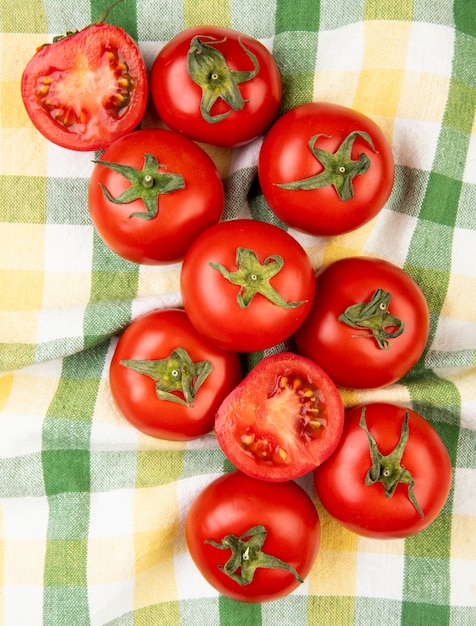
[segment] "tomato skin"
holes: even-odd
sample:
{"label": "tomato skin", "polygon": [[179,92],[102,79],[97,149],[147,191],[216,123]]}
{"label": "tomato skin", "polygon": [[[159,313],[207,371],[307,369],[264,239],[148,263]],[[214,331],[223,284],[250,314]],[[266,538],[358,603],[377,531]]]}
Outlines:
{"label": "tomato skin", "polygon": [[114,141],[101,156],[99,161],[115,162],[142,169],[146,152],[154,154],[161,165],[160,171],[181,174],[184,179],[184,188],[167,193],[161,193],[158,197],[158,214],[149,221],[136,216],[130,217],[133,212],[146,213],[143,199],[120,205],[113,203],[105,196],[100,185],[104,185],[113,197],[117,197],[132,184],[122,175],[97,163],[90,179],[88,199],[91,218],[100,236],[114,252],[132,262],[152,265],[166,264],[180,261],[195,238],[209,227],[220,221],[224,206],[224,189],[218,170],[210,157],[201,147],[182,135],[166,129],[150,129],[135,131]]}
{"label": "tomato skin", "polygon": [[[263,194],[273,212],[288,226],[318,236],[333,236],[349,232],[363,225],[376,216],[389,198],[394,183],[394,162],[391,149],[381,129],[369,118],[359,112],[340,105],[321,102],[312,102],[295,107],[279,118],[266,135],[259,156],[258,175]],[[354,131],[363,131],[369,134],[377,152],[361,137],[355,138],[351,154],[353,160],[358,160],[360,152],[366,154],[371,161],[369,169],[364,173],[353,178],[353,198],[345,201],[340,199],[334,187],[330,184],[316,189],[292,190],[281,188],[275,185],[299,180],[315,175],[324,169],[307,144],[315,134],[329,135],[318,137],[314,146],[334,154],[345,138]]]}
{"label": "tomato skin", "polygon": [[[336,387],[324,371],[311,360],[292,353],[281,353],[263,358],[223,402],[218,410],[215,422],[215,433],[223,452],[234,466],[251,477],[266,481],[277,482],[295,479],[311,471],[326,460],[336,447],[342,432],[344,420],[344,411],[342,401]],[[304,404],[294,391],[284,390],[288,397],[274,393],[278,382],[283,376],[287,378],[291,387],[295,380],[302,381],[298,388],[301,392],[314,388],[319,398],[319,415],[325,422],[325,426],[318,429],[312,439],[303,434]],[[274,461],[264,463],[249,450],[261,438],[272,443],[272,453],[266,449],[267,456],[272,455]],[[257,438],[249,448],[243,444],[250,432]],[[285,453],[286,463],[278,456],[282,449]]]}
{"label": "tomato skin", "polygon": [[320,539],[320,522],[315,506],[306,491],[295,482],[277,483],[268,483],[250,478],[237,470],[216,479],[203,490],[193,502],[186,521],[186,539],[191,556],[200,572],[210,584],[222,594],[237,601],[252,603],[268,602],[286,596],[300,585],[291,573],[281,569],[260,568],[256,569],[253,581],[249,584],[241,586],[217,568],[224,565],[230,555],[230,551],[221,550],[206,543],[207,538],[220,542],[225,535],[232,533],[239,536],[258,524],[264,525],[268,531],[262,550],[288,563],[296,569],[303,579],[308,575],[318,554]]}
{"label": "tomato skin", "polygon": [[[419,287],[408,274],[398,267],[382,259],[361,257],[347,257],[334,262],[322,268],[316,275],[316,295],[312,309],[305,321],[295,334],[295,338],[298,352],[316,361],[329,375],[337,386],[356,389],[377,388],[392,384],[408,373],[422,355],[427,341],[429,329],[429,312],[427,302]],[[389,348],[385,350],[379,348],[376,341],[363,330],[357,330],[338,320],[348,306],[370,300],[375,290],[380,288],[392,294],[388,310],[404,322],[405,328],[401,335],[389,340]]]}
{"label": "tomato skin", "polygon": [[[151,96],[158,115],[168,127],[185,134],[195,140],[222,147],[233,147],[247,143],[260,136],[271,124],[278,113],[282,94],[282,89],[280,73],[272,55],[263,44],[248,35],[226,28],[205,25],[187,29],[177,34],[160,51],[152,67],[150,78]],[[245,104],[241,110],[235,110],[224,119],[215,123],[208,122],[200,112],[202,90],[190,77],[187,65],[187,56],[192,38],[198,36],[208,43],[213,43],[211,38],[217,41],[215,48],[222,53],[230,69],[247,71],[253,68],[252,63],[240,45],[239,41],[256,56],[259,64],[259,71],[255,77],[237,85]],[[212,114],[219,114],[230,110],[230,106],[218,98],[211,110]]]}
{"label": "tomato skin", "polygon": [[[121,28],[110,24],[98,23],[38,49],[27,65],[22,75],[21,92],[26,110],[33,124],[46,139],[64,148],[79,151],[92,151],[104,148],[117,138],[132,131],[140,122],[145,112],[148,96],[148,80],[146,67],[139,48],[132,38]],[[56,75],[59,71],[63,76],[60,90],[55,97],[64,97],[69,100],[63,104],[79,118],[81,107],[88,121],[83,128],[82,122],[66,126],[55,120],[43,103],[56,89]],[[127,88],[128,105],[115,114],[112,102],[109,110],[104,104],[105,100],[114,99],[121,86],[113,84],[108,91],[108,81],[114,82],[113,74],[104,70],[108,50],[118,55],[113,70],[117,75],[122,62],[128,66],[122,72],[123,78],[132,77],[132,82]],[[47,96],[39,95],[40,80],[45,77],[54,77]],[[81,92],[81,81],[87,82],[89,86]],[[59,104],[56,111],[66,111]]]}
{"label": "tomato skin", "polygon": [[[190,247],[184,258],[181,274],[181,289],[184,308],[196,329],[219,347],[239,352],[249,352],[261,350],[275,345],[290,337],[306,318],[314,297],[314,272],[310,261],[304,249],[291,235],[274,225],[249,219],[241,219],[222,222],[202,233]],[[246,308],[241,308],[236,300],[240,287],[230,282],[218,271],[210,266],[211,262],[221,264],[230,270],[236,270],[237,248],[246,248],[255,251],[261,265],[272,255],[280,255],[284,262],[282,269],[270,280],[270,284],[288,302],[304,302],[293,308],[285,308],[277,305],[258,293]]]}
{"label": "tomato skin", "polygon": [[[194,330],[183,309],[161,309],[138,316],[125,330],[119,339],[111,362],[109,372],[112,397],[121,413],[134,426],[149,436],[172,441],[186,441],[205,435],[213,429],[215,413],[222,400],[242,380],[241,364],[237,354],[219,349],[209,343]],[[179,346],[185,348],[194,362],[204,360],[212,362],[212,371],[196,394],[193,407],[188,407],[165,400],[160,400],[156,397],[154,380],[120,364],[121,359],[164,359]]]}
{"label": "tomato skin", "polygon": [[367,427],[374,436],[381,454],[389,454],[396,446],[400,437],[404,413],[408,411],[409,438],[400,462],[413,476],[415,497],[424,514],[422,518],[408,497],[408,485],[399,483],[392,497],[386,498],[382,484],[365,485],[365,475],[372,464],[367,436],[359,424],[362,406],[355,407],[346,411],[344,431],[338,447],[328,460],[313,472],[316,489],[322,505],[330,515],[348,529],[362,536],[380,539],[402,538],[412,536],[430,525],[442,510],[450,490],[452,473],[450,457],[443,442],[432,425],[416,412],[399,405],[384,403],[365,404]]}

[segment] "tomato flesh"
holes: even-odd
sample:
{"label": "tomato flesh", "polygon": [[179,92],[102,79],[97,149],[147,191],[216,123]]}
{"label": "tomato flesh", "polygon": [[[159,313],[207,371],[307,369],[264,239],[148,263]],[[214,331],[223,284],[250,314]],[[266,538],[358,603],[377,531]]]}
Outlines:
{"label": "tomato flesh", "polygon": [[263,359],[221,405],[215,421],[215,431],[219,442],[225,454],[238,469],[253,477],[271,481],[289,480],[302,475],[313,469],[329,456],[337,444],[343,427],[343,411],[342,402],[336,388],[324,372],[315,364],[307,359],[291,353],[281,353]]}
{"label": "tomato flesh", "polygon": [[41,47],[28,63],[22,77],[22,97],[29,117],[40,132],[49,140],[63,147],[76,150],[96,150],[106,147],[114,139],[134,129],[143,117],[147,101],[148,86],[145,64],[136,43],[121,28],[105,24],[94,24],[80,31]]}

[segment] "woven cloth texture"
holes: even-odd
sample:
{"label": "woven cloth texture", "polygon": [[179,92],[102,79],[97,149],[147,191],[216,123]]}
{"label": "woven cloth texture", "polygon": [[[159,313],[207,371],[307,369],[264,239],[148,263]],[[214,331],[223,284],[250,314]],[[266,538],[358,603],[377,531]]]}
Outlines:
{"label": "woven cloth texture", "polygon": [[[181,306],[180,263],[159,267],[136,265],[113,254],[95,232],[87,207],[87,189],[95,154],[71,152],[46,141],[28,120],[20,96],[21,73],[36,47],[69,30],[81,28],[98,18],[111,0],[0,0],[0,623],[9,626],[176,626],[314,626],[349,625],[466,626],[476,623],[476,6],[473,0],[127,0],[116,6],[107,20],[124,28],[138,43],[149,69],[162,46],[182,29],[202,23],[230,27],[259,39],[273,52],[283,78],[282,112],[307,101],[329,101],[362,111],[380,125],[392,147],[395,160],[395,185],[387,204],[375,219],[352,233],[327,239],[289,231],[306,248],[315,269],[340,258],[356,255],[381,257],[406,270],[422,288],[431,312],[430,334],[423,357],[404,379],[381,390],[341,391],[345,407],[378,400],[409,405],[426,417],[443,437],[453,465],[451,494],[440,516],[428,529],[409,539],[382,541],[361,538],[336,524],[316,502],[323,527],[318,559],[304,584],[289,596],[274,602],[250,605],[226,599],[207,584],[189,558],[183,528],[191,502],[208,483],[231,469],[212,434],[186,444],[161,441],[142,434],[127,423],[111,401],[107,370],[120,333],[137,315],[153,309]],[[256,176],[261,138],[235,149],[205,147],[219,168],[226,192],[225,218],[274,219],[260,191]],[[141,127],[152,128],[159,122],[149,109]],[[298,481],[315,498],[310,475]]]}

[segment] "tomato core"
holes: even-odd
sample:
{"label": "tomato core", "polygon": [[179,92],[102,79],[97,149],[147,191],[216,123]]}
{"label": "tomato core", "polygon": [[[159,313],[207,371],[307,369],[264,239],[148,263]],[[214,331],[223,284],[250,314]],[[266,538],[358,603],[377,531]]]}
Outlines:
{"label": "tomato core", "polygon": [[103,52],[98,64],[81,51],[78,52],[73,65],[65,69],[52,69],[38,78],[36,86],[36,92],[39,103],[58,124],[72,133],[84,135],[88,133],[88,126],[92,127],[91,132],[96,132],[94,118],[104,109],[112,119],[120,119],[125,113],[130,103],[130,97],[135,85],[134,78],[130,75],[128,66],[124,59],[120,58],[116,50],[108,48]]}
{"label": "tomato core", "polygon": [[[237,437],[246,453],[253,457],[256,462],[272,465],[287,465],[293,462],[293,455],[286,443],[286,433],[294,429],[299,437],[306,443],[316,440],[322,435],[327,422],[325,409],[319,389],[298,375],[290,374],[288,375],[278,375],[273,389],[267,394],[266,416],[245,428],[238,424],[236,429]],[[279,432],[279,437],[272,432]]]}

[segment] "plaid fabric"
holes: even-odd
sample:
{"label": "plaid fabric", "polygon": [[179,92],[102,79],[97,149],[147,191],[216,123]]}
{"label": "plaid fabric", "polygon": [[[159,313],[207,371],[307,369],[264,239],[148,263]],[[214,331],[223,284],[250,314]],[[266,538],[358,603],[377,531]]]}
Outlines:
{"label": "plaid fabric", "polygon": [[[184,537],[184,520],[192,500],[212,479],[230,469],[212,435],[184,445],[147,438],[128,425],[113,406],[108,387],[108,365],[121,329],[140,313],[159,307],[180,306],[179,264],[158,268],[134,265],[112,254],[94,232],[87,209],[87,188],[94,155],[68,152],[45,141],[29,122],[21,102],[19,84],[22,69],[38,45],[97,18],[111,0],[0,0],[1,45],[0,212],[0,571],[0,615],[5,626],[244,625],[476,625],[476,191],[476,12],[473,0],[207,0],[127,0],[115,8],[108,20],[125,28],[138,41],[149,67],[163,43],[185,27],[205,23],[232,27],[262,40],[275,54],[284,82],[283,111],[309,100],[326,100],[362,110],[382,127],[393,148],[396,164],[395,188],[382,213],[369,224],[347,235],[325,240],[291,232],[305,246],[316,268],[341,257],[359,254],[383,257],[410,272],[425,293],[431,310],[431,329],[426,351],[414,370],[401,382],[379,391],[343,392],[345,406],[375,400],[407,403],[428,418],[445,440],[454,466],[454,484],[442,515],[424,532],[408,540],[379,541],[360,538],[337,525],[319,508],[323,528],[320,553],[307,582],[286,599],[260,605],[240,604],[219,596],[202,578],[190,560]],[[226,219],[242,215],[273,221],[255,181],[260,140],[237,150],[209,149],[222,174],[226,191]],[[300,481],[314,498],[310,476]],[[154,126],[156,119],[149,111],[143,127]]]}

